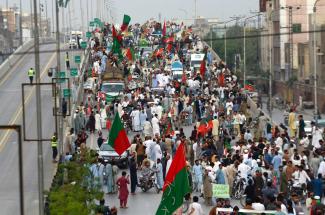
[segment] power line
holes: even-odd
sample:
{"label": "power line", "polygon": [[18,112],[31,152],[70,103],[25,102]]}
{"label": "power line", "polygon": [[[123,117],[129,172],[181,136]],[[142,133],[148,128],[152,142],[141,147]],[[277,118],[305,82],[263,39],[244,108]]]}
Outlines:
{"label": "power line", "polygon": [[[254,38],[271,37],[284,35],[288,35],[291,33],[289,32],[286,32],[282,33],[264,34],[260,34],[246,35],[246,39],[250,38]],[[325,28],[324,30],[308,31],[295,32],[292,34],[297,35],[295,34],[300,34],[319,33],[325,32]],[[18,55],[33,54],[36,52],[32,51],[27,51],[23,52],[18,52],[10,54],[2,54],[3,56],[10,55]],[[214,41],[224,41],[224,37],[220,37],[216,38],[212,38],[201,39],[207,42]],[[147,45],[149,46],[164,45],[178,43],[179,41],[175,42],[163,43],[159,42]],[[235,40],[242,39],[245,37],[241,36],[227,36],[227,41],[230,40]],[[63,52],[68,52],[66,51],[73,52],[80,51],[80,49],[70,49],[66,48],[68,49],[61,49],[58,51]],[[49,49],[45,50],[39,51],[39,53],[53,53],[57,50],[55,49]],[[51,44],[55,43],[53,42],[45,42],[47,43],[42,43],[42,45]],[[144,47],[146,46],[136,45],[132,45],[135,47]],[[193,42],[192,41],[190,42],[181,42],[185,44]]]}

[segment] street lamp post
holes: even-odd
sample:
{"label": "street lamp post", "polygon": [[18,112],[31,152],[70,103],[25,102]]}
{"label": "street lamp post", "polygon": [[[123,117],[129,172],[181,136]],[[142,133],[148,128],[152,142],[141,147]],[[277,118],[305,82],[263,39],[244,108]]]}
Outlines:
{"label": "street lamp post", "polygon": [[317,92],[317,61],[316,56],[317,58],[316,41],[316,6],[319,1],[320,0],[316,0],[314,4],[313,11],[313,55],[314,73],[314,119],[317,120],[318,118],[318,109]]}
{"label": "street lamp post", "polygon": [[269,18],[269,52],[269,99],[269,103],[268,107],[270,119],[272,120],[272,72],[273,58],[272,53],[273,55],[272,48],[272,36],[273,32],[272,17],[274,10],[271,11]]}
{"label": "street lamp post", "polygon": [[24,44],[23,43],[23,39],[22,24],[22,0],[20,0],[20,7],[19,5],[20,9],[19,23],[19,27],[20,39],[20,45]]}
{"label": "street lamp post", "polygon": [[243,59],[244,57],[243,68],[243,87],[245,87],[246,81],[246,24],[247,20],[255,17],[260,15],[261,14],[256,14],[258,15],[251,16],[244,19],[244,27],[243,32],[244,42],[243,46],[244,44],[244,51],[243,49],[244,54]]}

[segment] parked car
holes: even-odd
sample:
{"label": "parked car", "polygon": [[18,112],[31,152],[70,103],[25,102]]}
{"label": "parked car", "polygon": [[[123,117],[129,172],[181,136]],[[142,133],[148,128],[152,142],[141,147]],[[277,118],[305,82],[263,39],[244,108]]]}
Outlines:
{"label": "parked car", "polygon": [[[304,123],[305,121],[305,131],[306,135],[311,135],[312,131],[312,128],[311,121],[306,121],[305,119]],[[297,129],[299,126],[299,121],[296,121]]]}
{"label": "parked car", "polygon": [[116,165],[121,169],[126,169],[128,166],[128,153],[126,150],[121,156],[106,142],[103,144],[102,144],[98,151],[99,157],[106,161],[112,163],[110,164]]}

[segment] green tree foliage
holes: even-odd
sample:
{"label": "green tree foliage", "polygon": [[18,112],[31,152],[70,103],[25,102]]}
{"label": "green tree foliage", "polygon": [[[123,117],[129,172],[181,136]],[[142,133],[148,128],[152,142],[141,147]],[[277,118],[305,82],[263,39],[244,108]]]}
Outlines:
{"label": "green tree foliage", "polygon": [[80,154],[75,156],[72,161],[60,164],[59,164],[57,173],[53,181],[51,189],[48,195],[49,203],[50,215],[63,215],[67,214],[72,215],[86,215],[91,214],[96,207],[95,200],[99,200],[103,198],[103,194],[100,190],[100,187],[93,183],[93,181],[91,178],[91,173],[89,170],[89,166],[96,160],[95,153],[91,151],[84,150]]}
{"label": "green tree foliage", "polygon": [[[239,67],[237,64],[237,70],[242,71],[244,52],[244,41],[243,34],[244,36],[243,26],[236,25],[227,28],[227,63],[228,67],[235,72],[235,55],[240,54],[241,61]],[[259,37],[248,37],[250,36],[259,34],[258,30],[254,28],[246,27],[246,67],[247,75],[253,75],[260,74],[259,57]],[[213,41],[212,43],[214,51],[218,54],[220,58],[224,60],[225,50],[225,44],[224,35],[225,29],[217,28],[212,34]],[[204,38],[208,44],[210,44],[211,36],[211,32]]]}

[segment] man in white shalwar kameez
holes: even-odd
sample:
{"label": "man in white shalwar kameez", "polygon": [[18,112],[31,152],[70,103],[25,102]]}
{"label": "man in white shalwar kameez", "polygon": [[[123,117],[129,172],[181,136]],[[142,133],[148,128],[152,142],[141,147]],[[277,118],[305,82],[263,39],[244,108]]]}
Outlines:
{"label": "man in white shalwar kameez", "polygon": [[152,136],[152,127],[151,123],[148,119],[148,117],[144,123],[143,128],[143,133],[145,137],[150,136]]}
{"label": "man in white shalwar kameez", "polygon": [[153,135],[154,135],[158,134],[156,135],[160,136],[160,130],[158,116],[159,115],[155,114],[151,121],[153,130]]}
{"label": "man in white shalwar kameez", "polygon": [[95,115],[95,128],[97,131],[101,131],[102,130],[101,127],[101,117],[98,111],[97,111]]}
{"label": "man in white shalwar kameez", "polygon": [[134,131],[139,131],[141,130],[140,121],[140,112],[136,107],[131,113],[131,115],[130,115],[132,119],[133,132]]}
{"label": "man in white shalwar kameez", "polygon": [[[319,149],[321,146],[319,142],[319,140],[322,140],[322,132],[318,127],[314,125],[312,128],[312,145],[313,145],[315,149]],[[314,124],[314,122],[311,123]]]}

